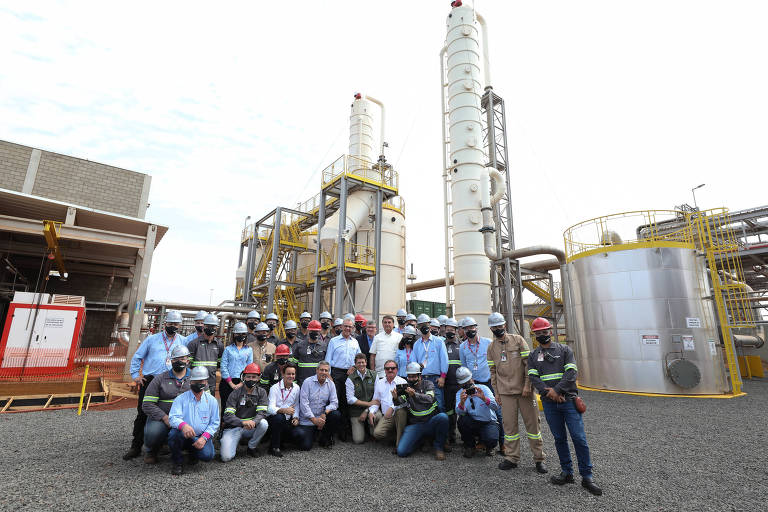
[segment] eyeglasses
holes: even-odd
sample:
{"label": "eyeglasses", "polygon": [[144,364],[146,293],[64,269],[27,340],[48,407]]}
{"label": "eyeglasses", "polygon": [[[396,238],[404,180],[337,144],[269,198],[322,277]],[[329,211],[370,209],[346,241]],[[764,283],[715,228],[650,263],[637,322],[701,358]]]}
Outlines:
{"label": "eyeglasses", "polygon": [[397,367],[384,367],[385,370],[389,371],[393,371],[397,370]]}

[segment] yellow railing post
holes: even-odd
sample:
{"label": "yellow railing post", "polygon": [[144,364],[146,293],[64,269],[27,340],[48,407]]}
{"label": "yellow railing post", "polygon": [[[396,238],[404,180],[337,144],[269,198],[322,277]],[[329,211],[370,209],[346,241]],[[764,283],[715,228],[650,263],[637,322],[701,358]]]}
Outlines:
{"label": "yellow railing post", "polygon": [[83,402],[86,388],[87,380],[89,369],[89,365],[86,365],[85,369],[84,376],[79,403],[77,415],[79,416],[81,415]]}

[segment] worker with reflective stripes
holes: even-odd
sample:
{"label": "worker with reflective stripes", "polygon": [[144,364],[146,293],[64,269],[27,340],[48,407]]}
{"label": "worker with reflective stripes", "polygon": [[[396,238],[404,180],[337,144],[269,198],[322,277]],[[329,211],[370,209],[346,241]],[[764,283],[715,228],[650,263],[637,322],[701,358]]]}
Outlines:
{"label": "worker with reflective stripes", "polygon": [[174,347],[184,344],[185,338],[177,332],[182,322],[182,314],[178,311],[172,310],[167,312],[163,331],[150,335],[141,343],[131,359],[130,366],[130,372],[135,385],[138,389],[138,396],[137,415],[134,421],[131,448],[122,456],[125,461],[139,456],[144,442],[143,437],[147,417],[142,408],[143,400],[147,388],[153,379],[155,374],[163,373],[172,369],[172,361],[171,354]]}
{"label": "worker with reflective stripes", "polygon": [[147,417],[144,433],[144,463],[149,464],[157,463],[157,454],[162,445],[166,443],[170,428],[169,413],[174,399],[181,393],[189,390],[189,350],[184,345],[176,345],[171,352],[172,369],[164,373],[157,374],[147,387],[142,403],[142,409]]}
{"label": "worker with reflective stripes", "polygon": [[438,405],[435,395],[435,385],[430,381],[421,378],[421,365],[416,362],[411,362],[406,369],[408,384],[405,390],[399,392],[395,387],[393,394],[395,405],[403,405],[408,409],[407,424],[397,446],[397,454],[401,457],[406,457],[412,453],[424,438],[432,438],[435,451],[435,459],[440,460],[446,460],[444,451],[447,438],[448,418],[445,413],[439,412]]}
{"label": "worker with reflective stripes", "polygon": [[456,396],[456,413],[458,417],[458,427],[464,446],[464,457],[469,458],[474,457],[477,440],[485,446],[486,455],[491,457],[498,438],[498,425],[496,413],[499,407],[490,388],[481,384],[477,384],[473,381],[471,371],[465,367],[460,367],[456,373],[457,381],[461,387]]}
{"label": "worker with reflective stripes", "polygon": [[236,388],[228,397],[224,411],[223,432],[221,439],[220,455],[222,462],[228,462],[235,457],[238,444],[243,437],[248,439],[247,454],[252,457],[258,457],[258,444],[268,429],[268,423],[266,419],[268,407],[268,393],[258,385],[261,375],[261,370],[258,364],[251,363],[243,370],[242,375],[243,386]]}
{"label": "worker with reflective stripes", "polygon": [[185,345],[187,345],[193,340],[198,338],[202,333],[204,328],[204,324],[203,322],[208,313],[202,310],[200,310],[195,314],[194,319],[194,329],[185,339]]}
{"label": "worker with reflective stripes", "polygon": [[305,311],[300,315],[299,320],[299,328],[296,337],[298,341],[301,341],[307,339],[308,333],[308,326],[312,319],[310,313]]}
{"label": "worker with reflective stripes", "polygon": [[461,362],[459,352],[459,344],[456,338],[456,333],[457,323],[455,319],[446,317],[444,328],[445,345],[448,358],[448,369],[445,382],[445,411],[449,418],[449,426],[448,439],[450,444],[455,444],[456,440],[456,434],[457,420],[455,412],[456,398],[457,393],[460,387],[456,379],[456,370],[461,366]]}
{"label": "worker with reflective stripes", "polygon": [[254,362],[262,366],[266,366],[270,362],[271,362],[276,349],[275,345],[267,340],[269,332],[269,328],[267,324],[262,322],[256,325],[255,330],[255,341],[249,343],[249,345],[253,351]]}
{"label": "worker with reflective stripes", "polygon": [[224,350],[223,344],[214,338],[219,324],[218,318],[212,314],[208,314],[204,320],[204,328],[203,335],[190,342],[187,346],[190,352],[190,359],[192,368],[199,367],[205,367],[209,373],[208,385],[210,394],[215,395],[216,383],[216,372],[221,360],[221,356]]}
{"label": "worker with reflective stripes", "polygon": [[261,375],[259,385],[268,393],[271,386],[277,383],[282,377],[282,370],[289,362],[291,356],[289,346],[280,344],[277,348],[275,354],[275,360],[266,367]]}
{"label": "worker with reflective stripes", "polygon": [[422,374],[420,377],[435,384],[435,396],[437,400],[440,412],[445,412],[445,405],[443,389],[448,369],[448,359],[446,347],[442,339],[434,336],[430,332],[430,328],[429,323],[431,319],[425,313],[418,316],[418,326],[421,336],[414,345],[413,350],[413,354],[415,361],[422,365]]}
{"label": "worker with reflective stripes", "polygon": [[551,337],[552,329],[549,321],[540,317],[531,322],[531,330],[535,335],[539,346],[530,353],[528,361],[528,374],[531,382],[541,396],[544,413],[553,436],[561,467],[561,474],[550,478],[552,484],[561,485],[574,482],[572,461],[568,441],[566,429],[570,434],[575,450],[583,487],[595,495],[601,495],[602,491],[593,481],[592,466],[582,416],[576,409],[573,399],[578,396],[577,380],[577,368],[572,350],[567,346],[553,341]]}
{"label": "worker with reflective stripes", "polygon": [[260,322],[260,315],[257,311],[253,310],[247,314],[246,325],[248,329],[248,334],[245,342],[249,345],[256,342],[256,333],[255,331],[257,326]]}
{"label": "worker with reflective stripes", "polygon": [[508,470],[517,467],[520,460],[520,435],[518,429],[518,410],[523,419],[530,448],[534,458],[536,470],[540,474],[548,473],[543,463],[545,459],[538,412],[527,371],[529,348],[523,337],[506,332],[506,321],[502,314],[493,312],[488,318],[488,324],[494,336],[493,342],[488,349],[488,357],[490,368],[492,385],[501,408],[504,413],[502,419],[505,450],[505,458],[497,467],[502,470]]}
{"label": "worker with reflective stripes", "polygon": [[297,360],[296,364],[298,368],[296,380],[300,386],[306,379],[311,377],[316,374],[316,369],[319,362],[325,360],[326,352],[326,344],[323,342],[321,334],[322,327],[320,322],[313,320],[308,324],[308,335],[307,339],[298,342],[294,355]]}
{"label": "worker with reflective stripes", "polygon": [[289,348],[291,356],[289,358],[290,362],[296,363],[295,352],[298,342],[297,334],[298,328],[296,322],[292,320],[287,320],[284,325],[284,329],[286,337],[278,342],[277,346],[281,345],[285,345]]}
{"label": "worker with reflective stripes", "polygon": [[[241,373],[248,364],[253,363],[253,352],[251,347],[244,345],[247,338],[247,326],[241,322],[237,322],[233,327],[232,343],[225,348],[221,360],[221,381],[219,393],[222,404],[226,405],[228,397],[232,391],[242,385],[240,377]],[[223,408],[222,406],[222,422],[223,420]]]}
{"label": "worker with reflective stripes", "polygon": [[265,322],[269,329],[269,332],[267,338],[267,342],[271,343],[276,346],[279,342],[275,331],[279,320],[277,315],[274,313],[268,313],[265,318]]}
{"label": "worker with reflective stripes", "polygon": [[403,334],[403,330],[405,326],[405,320],[407,316],[407,312],[403,309],[399,309],[396,314],[396,319],[398,326],[393,330],[399,334]]}
{"label": "worker with reflective stripes", "polygon": [[179,476],[183,471],[184,449],[189,450],[191,460],[193,464],[200,460],[208,461],[212,460],[215,454],[212,438],[218,430],[220,423],[218,401],[207,391],[208,371],[203,367],[194,367],[190,373],[190,390],[180,394],[173,401],[169,415],[169,421],[171,429],[168,435],[168,444],[174,464],[171,473]]}

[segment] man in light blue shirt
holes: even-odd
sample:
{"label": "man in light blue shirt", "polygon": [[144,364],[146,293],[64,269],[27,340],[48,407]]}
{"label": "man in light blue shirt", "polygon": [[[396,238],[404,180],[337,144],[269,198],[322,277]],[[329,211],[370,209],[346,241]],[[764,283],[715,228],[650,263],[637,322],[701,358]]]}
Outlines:
{"label": "man in light blue shirt", "polygon": [[457,405],[455,411],[458,417],[458,427],[464,446],[464,457],[470,458],[474,456],[477,438],[486,446],[486,455],[491,457],[498,438],[499,427],[496,413],[500,409],[490,388],[481,384],[477,384],[473,381],[471,371],[465,367],[459,367],[456,372],[456,379],[461,388],[457,393],[456,398]]}
{"label": "man in light blue shirt", "polygon": [[422,336],[414,343],[412,359],[422,365],[422,378],[431,381],[434,385],[435,397],[437,401],[440,412],[445,412],[445,404],[443,390],[448,369],[448,357],[446,348],[442,338],[434,336],[430,333],[430,317],[424,313],[418,316],[418,329]]}
{"label": "man in light blue shirt", "polygon": [[296,436],[300,449],[306,451],[311,449],[315,434],[319,432],[319,445],[325,448],[330,448],[333,443],[333,435],[337,430],[341,420],[341,416],[338,410],[339,403],[336,392],[336,388],[329,378],[330,372],[330,364],[326,361],[321,361],[318,365],[315,376],[305,379],[300,391],[299,406],[299,424],[296,431]]}
{"label": "man in light blue shirt", "polygon": [[477,324],[473,318],[469,317],[464,319],[465,331],[467,338],[460,346],[459,353],[462,366],[469,368],[472,373],[472,378],[476,382],[490,387],[491,376],[487,354],[487,350],[491,343],[490,339],[479,336],[477,330]]}
{"label": "man in light blue shirt", "polygon": [[183,450],[189,449],[193,465],[198,460],[209,461],[213,459],[215,452],[212,438],[218,430],[220,423],[219,405],[217,401],[206,389],[208,385],[208,370],[203,367],[195,367],[190,374],[190,389],[175,398],[168,416],[171,429],[168,435],[168,444],[174,464],[171,474],[180,475],[183,471]]}
{"label": "man in light blue shirt", "polygon": [[361,352],[357,339],[353,336],[354,330],[354,316],[350,315],[343,320],[341,334],[330,340],[326,353],[326,359],[331,365],[331,377],[334,383],[339,403],[339,411],[342,416],[342,425],[339,435],[340,441],[345,441],[351,434],[351,430],[347,408],[346,392],[345,383],[348,376],[354,373],[355,369],[354,363],[356,355]]}

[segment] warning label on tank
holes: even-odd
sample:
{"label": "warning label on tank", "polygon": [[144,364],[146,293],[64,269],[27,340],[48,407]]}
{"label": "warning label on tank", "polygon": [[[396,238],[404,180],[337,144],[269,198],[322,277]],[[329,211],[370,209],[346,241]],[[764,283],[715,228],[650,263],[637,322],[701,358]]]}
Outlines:
{"label": "warning label on tank", "polygon": [[702,327],[700,318],[696,317],[687,317],[686,320],[686,327],[689,328],[700,328]]}
{"label": "warning label on tank", "polygon": [[45,328],[54,328],[59,329],[63,328],[64,320],[63,318],[54,318],[48,317],[45,321]]}
{"label": "warning label on tank", "polygon": [[683,335],[682,338],[683,343],[683,347],[685,351],[695,351],[695,346],[694,337],[690,335]]}
{"label": "warning label on tank", "polygon": [[659,335],[641,335],[641,339],[643,344],[646,345],[659,345],[659,341],[660,339]]}
{"label": "warning label on tank", "polygon": [[716,344],[714,340],[709,340],[708,342],[710,353],[712,356],[716,356],[717,354],[717,349]]}

